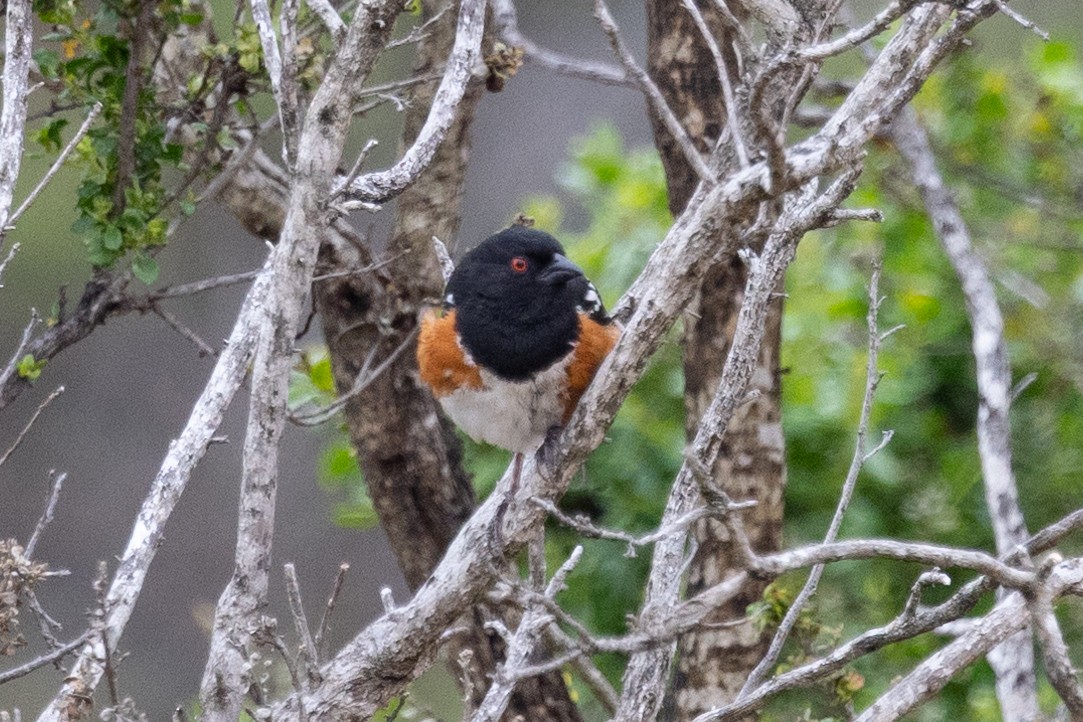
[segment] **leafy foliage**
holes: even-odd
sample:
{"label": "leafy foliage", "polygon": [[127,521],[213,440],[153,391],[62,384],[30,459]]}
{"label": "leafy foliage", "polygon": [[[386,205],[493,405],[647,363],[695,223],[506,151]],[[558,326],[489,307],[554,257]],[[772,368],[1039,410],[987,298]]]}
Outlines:
{"label": "leafy foliage", "polygon": [[[233,93],[244,94],[246,77],[262,73],[259,38],[252,23],[237,25],[230,40],[205,46],[205,65],[189,80],[185,96],[175,101],[157,97],[151,78],[154,61],[165,51],[166,39],[181,26],[201,27],[205,9],[195,0],[161,0],[150,5],[129,0],[110,0],[90,5],[69,0],[38,0],[33,6],[40,20],[50,26],[44,45],[36,50],[33,58],[54,96],[47,120],[36,132],[36,140],[49,153],[59,152],[69,119],[57,115],[101,103],[100,121],[77,146],[73,159],[83,170],[76,203],[78,215],[72,229],[83,238],[89,262],[96,268],[112,268],[122,259],[130,259],[133,275],[148,285],[157,278],[156,250],[166,243],[170,218],[177,209],[185,216],[194,212],[195,198],[189,188],[215,150],[235,147],[230,126],[207,105],[229,101]],[[312,82],[318,77],[310,41],[297,49],[303,65],[302,80]],[[171,119],[186,117],[188,138],[170,136]],[[186,145],[198,146],[196,155],[185,156]],[[237,111],[247,112],[243,97],[236,102]]]}

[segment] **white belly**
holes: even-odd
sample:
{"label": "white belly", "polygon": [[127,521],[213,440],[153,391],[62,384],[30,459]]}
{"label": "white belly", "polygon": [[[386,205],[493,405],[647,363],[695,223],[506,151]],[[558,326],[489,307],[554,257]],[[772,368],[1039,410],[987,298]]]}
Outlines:
{"label": "white belly", "polygon": [[516,382],[501,379],[483,370],[481,374],[484,387],[480,389],[461,389],[440,399],[443,408],[455,423],[475,440],[489,443],[516,453],[530,453],[536,451],[544,441],[550,428],[561,424],[564,412],[563,390],[567,381],[567,365],[570,354],[530,381]]}

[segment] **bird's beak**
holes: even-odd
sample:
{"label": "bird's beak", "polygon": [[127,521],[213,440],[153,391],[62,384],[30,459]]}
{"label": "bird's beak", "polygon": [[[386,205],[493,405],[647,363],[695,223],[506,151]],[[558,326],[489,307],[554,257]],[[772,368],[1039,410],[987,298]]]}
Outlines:
{"label": "bird's beak", "polygon": [[556,254],[551,262],[539,275],[539,279],[545,283],[556,285],[560,283],[564,283],[573,278],[584,276],[582,269],[562,254]]}

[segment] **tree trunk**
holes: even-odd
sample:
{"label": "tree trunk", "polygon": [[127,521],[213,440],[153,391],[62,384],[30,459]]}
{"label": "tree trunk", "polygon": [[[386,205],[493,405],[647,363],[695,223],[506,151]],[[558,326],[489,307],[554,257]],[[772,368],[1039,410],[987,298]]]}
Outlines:
{"label": "tree trunk", "polygon": [[[752,546],[762,553],[780,548],[785,470],[780,401],[779,365],[781,298],[771,308],[751,389],[760,395],[740,408],[729,424],[713,474],[717,484],[736,500],[756,499],[757,506],[743,515]],[[699,150],[708,154],[726,128],[726,113],[715,61],[690,13],[678,2],[648,0],[648,71]],[[745,266],[736,256],[728,256],[710,270],[684,322],[683,359],[685,378],[686,433],[690,441],[717,387],[733,335],[747,277]],[[734,697],[764,652],[768,640],[748,621],[742,624],[703,628],[680,639],[673,694],[667,705],[676,719],[689,719]],[[693,531],[699,547],[688,572],[687,592],[690,596],[739,572],[725,531],[719,523],[699,523]],[[676,216],[684,208],[698,180],[661,121],[652,114],[656,143],[666,171],[670,211]],[[744,617],[746,606],[760,597],[765,583],[750,582],[739,597],[717,611],[707,622],[730,622]],[[718,40],[730,70],[737,67],[732,42],[710,3],[701,3],[701,11]],[[736,154],[730,151],[728,166],[736,167]]]}

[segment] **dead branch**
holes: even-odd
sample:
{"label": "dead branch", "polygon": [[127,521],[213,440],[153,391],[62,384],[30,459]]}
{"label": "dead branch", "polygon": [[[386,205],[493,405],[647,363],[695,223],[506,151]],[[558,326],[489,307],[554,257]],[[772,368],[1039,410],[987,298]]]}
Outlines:
{"label": "dead branch", "polygon": [[33,559],[34,552],[44,530],[53,519],[57,502],[67,475],[66,471],[58,474],[54,471],[50,471],[53,481],[45,507],[24,549],[24,553],[27,558]]}
{"label": "dead branch", "polygon": [[[939,692],[941,688],[961,670],[1028,625],[1030,618],[1024,599],[1020,594],[1014,593],[1007,596],[988,614],[973,625],[971,629],[929,657],[880,697],[857,718],[855,722],[893,722]],[[1050,573],[1049,578],[1044,584],[1052,596],[1058,596],[1071,587],[1083,583],[1083,559],[1074,559],[1057,564]]]}
{"label": "dead branch", "polygon": [[[873,267],[869,288],[869,306],[867,316],[868,337],[865,390],[860,415],[854,452],[836,509],[824,539],[824,543],[831,543],[836,539],[845,513],[852,497],[858,476],[865,462],[874,454],[884,447],[891,437],[891,432],[886,432],[880,444],[870,451],[866,451],[866,441],[874,394],[882,376],[878,369],[877,360],[880,345],[884,339],[878,328],[877,319],[882,299],[879,294],[879,284],[881,267],[878,261]],[[764,656],[749,675],[737,696],[739,700],[760,685],[776,664],[785,642],[797,621],[802,610],[816,590],[824,569],[824,565],[815,565],[811,571],[807,580],[777,629]]]}
{"label": "dead branch", "polygon": [[[893,123],[889,132],[912,177],[939,239],[960,281],[973,334],[972,347],[976,365],[979,396],[977,435],[987,507],[992,520],[998,553],[1004,555],[1021,546],[1028,536],[1012,468],[1011,435],[1009,416],[1012,383],[1003,320],[993,283],[980,256],[974,250],[967,224],[937,168],[934,154],[913,110],[907,109]],[[997,691],[1004,713],[1008,719],[1029,719],[1038,715],[1038,705],[1033,650],[1029,634],[1022,633],[999,648],[990,661],[997,670]]]}
{"label": "dead branch", "polygon": [[[262,307],[270,283],[266,273],[258,279],[249,292],[236,325],[180,436],[172,443],[137,517],[129,540],[105,597],[108,610],[102,624],[111,643],[117,645],[129,620],[144,583],[147,572],[163,537],[164,527],[188,481],[192,470],[205,453],[233,397],[243,381],[252,354],[255,309]],[[39,722],[59,721],[69,699],[85,696],[96,687],[104,671],[102,660],[106,657],[99,635],[95,635],[82,650],[59,693],[39,716]]]}
{"label": "dead branch", "polygon": [[570,76],[604,84],[638,88],[637,83],[624,69],[595,61],[571,57],[538,45],[520,31],[518,24],[517,14],[513,0],[493,0],[492,5],[494,22],[501,36],[508,45],[522,48],[528,59],[552,71]]}
{"label": "dead branch", "polygon": [[23,441],[43,411],[60,395],[65,391],[65,386],[59,386],[44,400],[37,407],[29,420],[17,436],[9,448],[2,454],[0,454],[0,467],[6,462]]}

